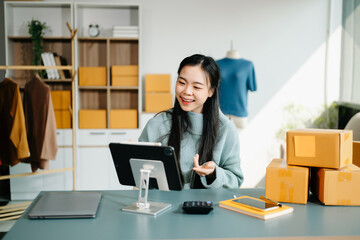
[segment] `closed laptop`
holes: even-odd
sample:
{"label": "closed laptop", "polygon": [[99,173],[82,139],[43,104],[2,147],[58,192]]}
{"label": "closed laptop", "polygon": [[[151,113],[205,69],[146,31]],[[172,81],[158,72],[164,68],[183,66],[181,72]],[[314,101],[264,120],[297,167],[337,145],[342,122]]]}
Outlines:
{"label": "closed laptop", "polygon": [[70,192],[45,192],[37,201],[33,207],[30,211],[28,215],[30,219],[48,219],[71,218],[95,218],[101,198],[101,192]]}

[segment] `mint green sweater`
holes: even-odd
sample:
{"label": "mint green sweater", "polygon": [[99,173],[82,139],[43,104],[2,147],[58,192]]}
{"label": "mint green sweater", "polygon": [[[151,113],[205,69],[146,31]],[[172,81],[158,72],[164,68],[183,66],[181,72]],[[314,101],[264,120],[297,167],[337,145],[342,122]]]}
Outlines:
{"label": "mint green sweater", "polygon": [[[211,184],[207,184],[206,177],[200,177],[203,186],[207,188],[239,188],[243,181],[243,174],[240,167],[240,159],[238,131],[233,123],[220,111],[220,115],[219,134],[213,155],[213,160],[216,165],[216,178]],[[193,166],[193,157],[199,152],[198,148],[203,126],[203,115],[191,112],[188,112],[192,127],[188,132],[184,133],[181,144],[180,161],[180,166],[184,181],[184,188],[190,188],[190,182],[192,178],[192,174],[197,174],[192,170]],[[168,141],[168,137],[171,127],[171,114],[165,113],[161,113],[148,121],[139,139],[142,142],[161,142],[161,144],[166,146]]]}

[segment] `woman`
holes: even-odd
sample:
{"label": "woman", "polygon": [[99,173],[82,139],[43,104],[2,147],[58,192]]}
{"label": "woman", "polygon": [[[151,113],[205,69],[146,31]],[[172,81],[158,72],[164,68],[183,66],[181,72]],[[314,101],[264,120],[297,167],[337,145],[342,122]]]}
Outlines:
{"label": "woman", "polygon": [[150,120],[145,127],[138,141],[149,142],[161,142],[162,144],[174,147],[176,156],[179,161],[185,188],[239,188],[243,180],[243,175],[240,168],[239,145],[238,133],[233,123],[219,110],[218,89],[220,77],[219,69],[215,61],[210,57],[197,54],[185,58],[180,64],[175,90],[176,95],[174,108],[160,113]]}

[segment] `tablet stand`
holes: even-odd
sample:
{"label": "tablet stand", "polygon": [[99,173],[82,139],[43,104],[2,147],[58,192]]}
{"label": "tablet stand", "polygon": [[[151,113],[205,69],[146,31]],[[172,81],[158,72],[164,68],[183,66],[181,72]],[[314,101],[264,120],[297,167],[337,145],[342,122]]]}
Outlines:
{"label": "tablet stand", "polygon": [[150,177],[157,179],[158,185],[160,190],[170,191],[169,190],[164,167],[163,162],[156,160],[130,159],[131,168],[133,173],[134,178],[139,189],[138,201],[132,204],[127,206],[122,209],[124,211],[136,213],[146,214],[155,216],[161,212],[171,207],[171,204],[158,202],[147,202],[148,194]]}

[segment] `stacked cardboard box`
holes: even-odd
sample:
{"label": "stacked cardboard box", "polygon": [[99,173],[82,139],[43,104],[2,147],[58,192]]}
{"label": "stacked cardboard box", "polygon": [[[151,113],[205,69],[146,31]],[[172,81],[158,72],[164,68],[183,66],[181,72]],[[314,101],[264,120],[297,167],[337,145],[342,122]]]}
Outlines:
{"label": "stacked cardboard box", "polygon": [[138,65],[117,65],[115,66],[111,66],[111,84],[112,86],[137,87],[138,85]]}
{"label": "stacked cardboard box", "polygon": [[71,105],[71,91],[66,90],[64,91],[51,91],[51,97],[55,114],[57,129],[62,129],[71,128],[71,111],[70,113]]}
{"label": "stacked cardboard box", "polygon": [[145,79],[145,112],[158,112],[172,108],[171,80],[170,74],[146,74]]}
{"label": "stacked cardboard box", "polygon": [[[284,160],[274,159],[267,168],[266,177],[266,196],[276,201],[307,204],[308,194],[308,186],[311,185],[311,191],[324,205],[360,205],[360,188],[356,187],[360,185],[360,168],[351,163],[356,157],[353,153],[353,146],[359,146],[352,142],[352,131],[346,130],[311,129],[287,131],[287,149],[286,153],[288,159]],[[309,182],[309,169],[310,173],[311,184]]]}

